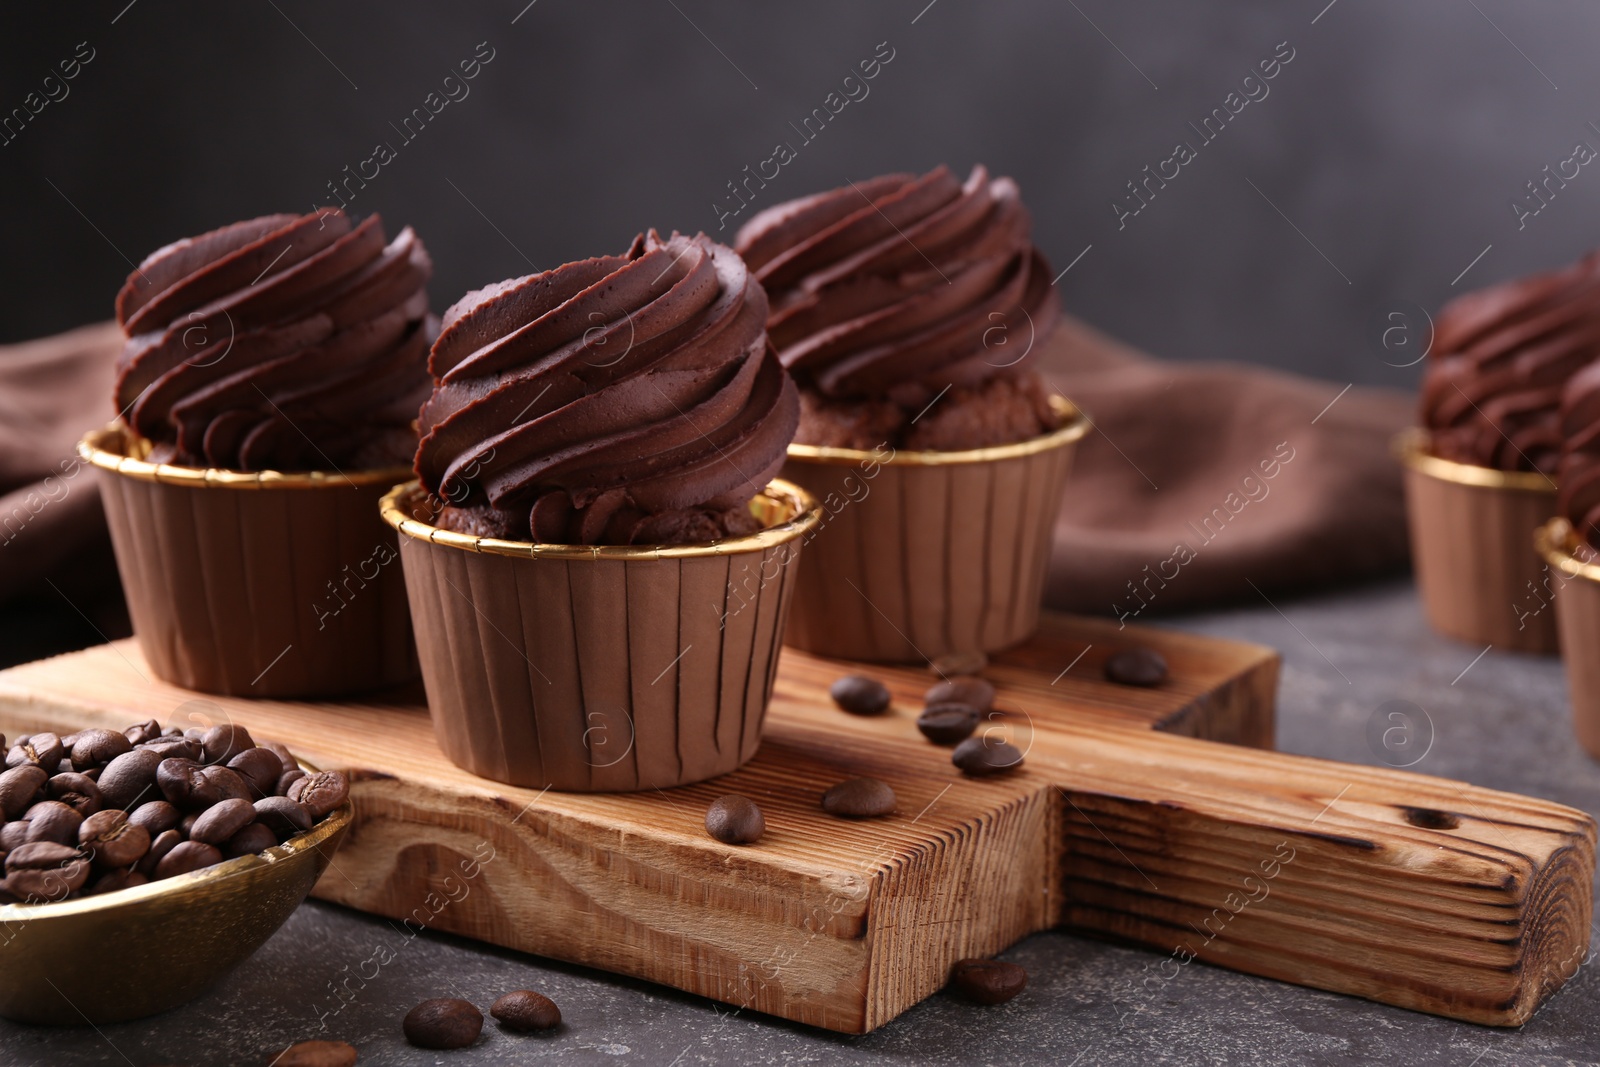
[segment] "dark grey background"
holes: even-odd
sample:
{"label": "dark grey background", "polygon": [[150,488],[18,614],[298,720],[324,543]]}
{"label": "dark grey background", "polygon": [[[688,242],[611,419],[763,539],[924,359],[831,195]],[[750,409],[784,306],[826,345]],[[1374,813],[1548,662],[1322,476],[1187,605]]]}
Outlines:
{"label": "dark grey background", "polygon": [[[1384,367],[1373,324],[1408,301],[1432,309],[1454,291],[1575,258],[1593,244],[1600,175],[1587,168],[1519,233],[1509,199],[1583,139],[1598,148],[1600,8],[1575,3],[1522,5],[1505,0],[1227,2],[964,3],[959,0],[764,5],[681,0],[352,5],[260,0],[229,4],[112,0],[108,3],[8,6],[0,18],[0,112],[8,112],[83,40],[97,51],[62,102],[50,104],[0,156],[0,340],[20,340],[105,316],[128,265],[164,242],[254,214],[327,202],[325,183],[365,157],[482,40],[496,58],[350,205],[417,228],[438,262],[433,292],[441,309],[471,286],[621,248],[644,227],[717,230],[714,202],[747,163],[753,165],[883,40],[896,58],[762,194],[761,205],[889,170],[983,162],[1018,179],[1035,217],[1036,238],[1059,271],[1093,245],[1059,285],[1066,307],[1096,325],[1171,359],[1228,358],[1272,364],[1338,380],[1411,385],[1418,370]],[[1142,213],[1119,230],[1110,204],[1145,165],[1157,163],[1281,41],[1296,58]],[[1450,283],[1488,246],[1493,246],[1453,290]]]}

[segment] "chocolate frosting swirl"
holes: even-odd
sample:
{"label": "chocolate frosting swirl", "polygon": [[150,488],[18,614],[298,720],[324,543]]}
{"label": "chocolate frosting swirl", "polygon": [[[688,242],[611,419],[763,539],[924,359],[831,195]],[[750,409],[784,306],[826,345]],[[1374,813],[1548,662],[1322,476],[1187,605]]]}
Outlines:
{"label": "chocolate frosting swirl", "polygon": [[754,528],[745,505],[779,469],[798,422],[798,392],[766,341],[767,296],[734,251],[703,236],[662,238],[654,232],[637,237],[626,253],[580,261],[471,292],[449,309],[429,362],[435,389],[421,412],[416,469],[423,486],[449,504],[444,522],[459,529],[550,543],[630,544],[709,539]]}
{"label": "chocolate frosting swirl", "polygon": [[118,293],[115,313],[127,339],[119,359],[114,401],[127,425],[155,444],[151,458],[180,464],[250,471],[373,467],[406,462],[415,448],[411,422],[429,389],[425,355],[438,323],[429,313],[425,287],[433,268],[427,252],[410,227],[388,243],[379,215],[355,224],[337,208],[304,215],[278,214],[244,221],[163,247],[144,259]]}
{"label": "chocolate frosting swirl", "polygon": [[1459,297],[1439,312],[1429,363],[1422,382],[1421,421],[1431,432],[1433,452],[1444,459],[1505,470],[1534,470],[1553,475],[1560,460],[1563,436],[1559,411],[1563,387],[1574,374],[1600,356],[1600,252],[1561,270],[1518,279]]}
{"label": "chocolate frosting swirl", "polygon": [[773,299],[768,331],[783,363],[803,383],[832,398],[875,397],[911,385],[933,390],[978,383],[1014,368],[1032,345],[1023,338],[1044,336],[1058,314],[1048,263],[1030,240],[1030,219],[1011,178],[992,178],[978,165],[963,185],[942,165],[922,177],[897,173],[777,205],[753,217],[739,232],[735,244]]}
{"label": "chocolate frosting swirl", "polygon": [[1558,510],[1592,548],[1600,549],[1600,361],[1576,372],[1562,391],[1560,410],[1560,429],[1563,441],[1558,477]]}

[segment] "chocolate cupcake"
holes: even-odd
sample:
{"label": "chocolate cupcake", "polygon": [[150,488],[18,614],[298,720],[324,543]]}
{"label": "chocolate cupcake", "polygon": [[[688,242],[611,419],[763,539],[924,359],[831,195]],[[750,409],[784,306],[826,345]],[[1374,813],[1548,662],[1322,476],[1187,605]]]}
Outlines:
{"label": "chocolate cupcake", "polygon": [[384,517],[402,533],[402,557],[435,733],[447,757],[471,772],[511,784],[581,791],[667,787],[727,773],[754,755],[773,680],[801,536],[815,525],[818,511],[803,490],[774,479],[800,415],[796,388],[767,343],[767,297],[735,253],[703,236],[663,239],[651,231],[621,255],[584,260],[470,293],[448,311],[430,359],[435,387],[421,414],[415,481],[384,498]]}
{"label": "chocolate cupcake", "polygon": [[796,595],[788,641],[820,654],[883,661],[922,661],[951,653],[998,650],[1026,638],[1036,627],[1053,524],[1073,450],[1087,423],[1065,398],[1051,395],[1029,358],[1059,316],[1048,264],[1030,239],[1030,220],[1015,183],[976,166],[964,184],[942,166],[924,175],[888,175],[775,206],[755,216],[738,234],[737,247],[772,297],[768,330],[781,359],[802,388],[802,419],[783,474],[824,500],[826,516]]}
{"label": "chocolate cupcake", "polygon": [[1538,653],[1554,653],[1559,648],[1553,612],[1543,610],[1546,570],[1529,545],[1530,534],[1557,512],[1556,477],[1562,449],[1560,414],[1562,390],[1571,377],[1600,356],[1600,254],[1562,270],[1515,280],[1456,298],[1439,313],[1422,387],[1421,430],[1403,439],[1400,449],[1407,466],[1408,511],[1418,584],[1430,623],[1441,633],[1469,642]]}
{"label": "chocolate cupcake", "polygon": [[287,697],[323,696],[393,684],[415,677],[415,659],[393,539],[377,517],[377,503],[415,449],[414,413],[430,391],[425,358],[438,325],[428,312],[429,257],[409,227],[390,242],[377,215],[358,224],[336,209],[301,216],[272,214],[164,246],[141,262],[117,296],[116,310],[126,338],[114,385],[119,422],[84,437],[79,453],[112,474],[102,479],[103,496],[132,621],[145,658],[157,676],[188,688],[224,694]]}

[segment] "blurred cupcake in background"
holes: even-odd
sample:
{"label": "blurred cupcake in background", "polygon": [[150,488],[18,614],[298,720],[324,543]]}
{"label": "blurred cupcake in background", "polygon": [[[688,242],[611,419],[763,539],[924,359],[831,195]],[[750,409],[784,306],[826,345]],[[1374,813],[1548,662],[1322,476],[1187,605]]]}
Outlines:
{"label": "blurred cupcake in background", "polygon": [[1030,239],[1030,219],[1015,183],[976,166],[963,184],[942,166],[924,175],[891,174],[778,205],[753,217],[739,232],[736,245],[772,299],[768,328],[780,358],[800,384],[803,416],[784,474],[824,501],[826,515],[801,578],[787,640],[819,654],[883,661],[916,661],[952,653],[995,650],[1023,640],[1035,629],[1053,526],[1073,448],[1087,424],[1069,402],[1051,394],[1029,359],[1059,315],[1049,265]]}
{"label": "blurred cupcake in background", "polygon": [[1569,379],[1600,356],[1600,257],[1598,253],[1562,270],[1511,281],[1457,298],[1440,311],[1422,387],[1421,430],[1403,441],[1413,556],[1425,610],[1435,630],[1465,641],[1530,652],[1553,653],[1559,648],[1544,565],[1529,547],[1530,534],[1557,512],[1557,471],[1562,455],[1561,396]]}
{"label": "blurred cupcake in background", "polygon": [[408,227],[390,242],[376,214],[357,224],[337,209],[303,215],[281,214],[249,220],[167,245],[142,261],[119,292],[115,309],[126,338],[114,385],[119,422],[85,437],[79,452],[110,473],[101,484],[123,584],[140,649],[156,675],[194,690],[252,696],[322,696],[389,685],[414,677],[416,668],[393,536],[377,518],[377,503],[415,449],[416,410],[428,394],[427,351],[437,330],[425,289],[433,267],[421,242]]}
{"label": "blurred cupcake in background", "polygon": [[621,255],[588,259],[469,293],[448,310],[431,358],[434,389],[421,414],[415,481],[384,498],[384,517],[399,530],[424,681],[438,743],[451,760],[473,773],[512,784],[580,791],[613,791],[675,786],[730,772],[755,754],[770,697],[801,538],[816,522],[816,509],[805,492],[774,478],[800,418],[797,389],[767,344],[765,294],[735,252],[700,235],[662,238],[652,230]]}

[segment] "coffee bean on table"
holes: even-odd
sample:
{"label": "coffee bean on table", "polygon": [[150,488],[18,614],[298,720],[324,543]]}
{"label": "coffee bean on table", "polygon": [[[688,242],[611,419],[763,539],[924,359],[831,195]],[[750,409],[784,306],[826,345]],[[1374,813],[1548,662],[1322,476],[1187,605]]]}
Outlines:
{"label": "coffee bean on table", "polygon": [[220,847],[256,818],[256,810],[248,800],[236,798],[222,801],[207,809],[199,815],[189,833],[189,840]]}
{"label": "coffee bean on table", "polygon": [[164,758],[154,749],[142,748],[115,757],[102,771],[96,781],[106,807],[127,809],[145,800],[159,799],[162,794],[157,788],[158,769]]}
{"label": "coffee bean on table", "polygon": [[418,1003],[403,1019],[403,1032],[408,1042],[417,1047],[435,1049],[463,1048],[472,1044],[479,1036],[483,1023],[483,1015],[475,1006],[464,1000],[452,998],[434,998]]}
{"label": "coffee bean on table", "polygon": [[765,829],[764,816],[759,806],[747,797],[735,794],[721,797],[709,804],[705,818],[705,826],[708,834],[717,840],[727,844],[751,844],[760,839]]}
{"label": "coffee bean on table", "polygon": [[102,869],[129,867],[137,862],[148,852],[152,838],[146,827],[129,822],[126,812],[115,809],[108,809],[89,816],[79,828],[78,841],[83,852]]}
{"label": "coffee bean on table", "polygon": [[560,1008],[549,998],[532,990],[520,990],[500,996],[491,1006],[490,1014],[508,1029],[526,1032],[548,1030],[558,1026],[561,1021]]}
{"label": "coffee bean on table", "polygon": [[50,776],[41,768],[32,764],[22,764],[0,774],[0,811],[6,819],[14,819],[22,815],[32,803],[39,791],[45,787]]}
{"label": "coffee bean on table", "polygon": [[874,715],[883,712],[890,705],[890,693],[883,683],[875,679],[859,675],[847,675],[835,681],[830,688],[830,696],[841,709],[856,715]]}
{"label": "coffee bean on table", "polygon": [[974,707],[981,713],[992,709],[996,693],[993,683],[979,677],[959,677],[943,681],[930,688],[925,695],[925,704],[930,705],[946,703],[961,703]]}
{"label": "coffee bean on table", "polygon": [[162,880],[202,869],[216,864],[224,860],[220,850],[211,845],[195,841],[180,841],[155,865],[154,880]]}
{"label": "coffee bean on table", "polygon": [[918,729],[930,740],[938,744],[954,744],[970,736],[980,721],[979,710],[967,704],[948,702],[928,706],[919,716],[917,722]]}
{"label": "coffee bean on table", "polygon": [[29,826],[28,841],[51,841],[66,845],[74,845],[83,819],[75,810],[59,801],[45,800],[36,803],[28,809],[26,816]]}
{"label": "coffee bean on table", "polygon": [[316,819],[320,819],[344,803],[348,796],[348,782],[344,775],[336,772],[319,771],[293,783],[287,794],[288,798],[302,804]]}
{"label": "coffee bean on table", "polygon": [[358,1050],[353,1046],[341,1041],[311,1040],[292,1045],[272,1059],[268,1067],[352,1067],[358,1060]]}
{"label": "coffee bean on table", "polygon": [[887,783],[874,778],[860,777],[841,782],[828,789],[822,796],[821,805],[824,811],[836,816],[850,818],[864,818],[886,815],[894,812],[896,800],[893,790]]}
{"label": "coffee bean on table", "polygon": [[1142,687],[1151,687],[1159,685],[1166,679],[1168,671],[1167,664],[1161,653],[1147,647],[1139,646],[1122,650],[1107,658],[1103,669],[1106,678],[1119,684]]}
{"label": "coffee bean on table", "polygon": [[1026,987],[1028,975],[1024,968],[1012,963],[988,959],[969,958],[957,961],[952,968],[950,987],[964,997],[977,1004],[992,1005],[1003,1003],[1017,996]]}
{"label": "coffee bean on table", "polygon": [[957,745],[952,755],[952,761],[956,767],[969,776],[987,776],[1007,772],[1021,765],[1023,761],[1023,753],[1009,742],[985,736],[971,737]]}

